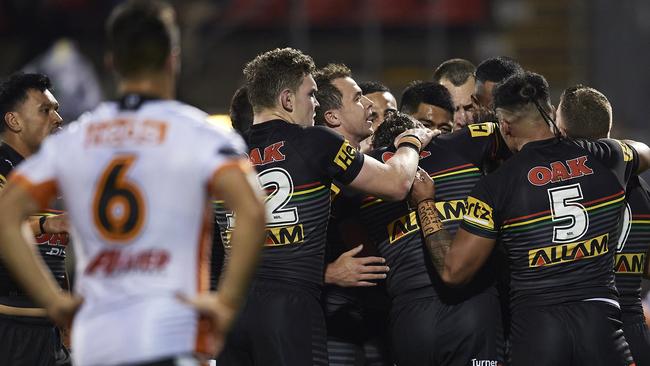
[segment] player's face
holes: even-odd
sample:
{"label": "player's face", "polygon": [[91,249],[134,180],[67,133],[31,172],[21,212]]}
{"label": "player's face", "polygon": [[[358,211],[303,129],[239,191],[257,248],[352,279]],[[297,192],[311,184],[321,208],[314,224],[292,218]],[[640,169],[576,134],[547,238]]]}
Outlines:
{"label": "player's face", "polygon": [[302,82],[295,94],[295,100],[293,114],[295,119],[299,124],[307,126],[314,126],[315,107],[319,105],[316,99],[315,94],[317,87],[311,73],[303,78]]}
{"label": "player's face", "polygon": [[475,78],[470,76],[465,83],[459,86],[456,86],[447,79],[441,79],[440,83],[448,89],[451,95],[455,110],[453,118],[454,120],[454,129],[459,129],[473,122],[473,115],[474,103],[472,99],[472,94],[474,93],[475,85]]}
{"label": "player's face", "polygon": [[371,110],[373,103],[369,99],[362,95],[361,89],[353,79],[349,77],[335,79],[332,83],[341,93],[342,107],[338,110],[341,120],[341,126],[347,133],[350,138],[356,138],[355,142],[359,142],[372,134],[372,129]]}
{"label": "player's face", "polygon": [[452,116],[450,112],[442,108],[426,103],[420,103],[417,112],[411,115],[414,118],[421,122],[424,127],[432,129],[438,129],[443,133],[451,132],[453,126],[452,121]]}
{"label": "player's face", "polygon": [[58,112],[59,104],[49,90],[42,91],[31,89],[27,91],[27,99],[17,109],[17,116],[21,129],[19,133],[20,137],[31,151],[35,152],[46,137],[52,133],[60,129],[62,124],[62,119]]}
{"label": "player's face", "polygon": [[492,92],[496,84],[495,82],[489,81],[482,82],[477,80],[475,84],[474,101],[478,106],[491,109],[493,106],[493,99]]}
{"label": "player's face", "polygon": [[365,95],[373,104],[371,110],[372,130],[376,132],[377,128],[384,122],[387,113],[396,112],[397,110],[397,105],[395,97],[389,92],[376,92]]}

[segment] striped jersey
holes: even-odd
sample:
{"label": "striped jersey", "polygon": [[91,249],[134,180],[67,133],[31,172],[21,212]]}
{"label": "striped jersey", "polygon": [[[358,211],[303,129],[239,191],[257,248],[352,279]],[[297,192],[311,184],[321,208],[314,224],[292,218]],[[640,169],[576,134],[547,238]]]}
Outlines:
{"label": "striped jersey", "polygon": [[245,148],[242,138],[232,132],[218,130],[206,123],[207,114],[180,102],[169,100],[154,100],[131,93],[118,102],[105,102],[44,142],[39,152],[20,165],[12,179],[23,185],[42,203],[57,192],[62,194],[71,223],[76,264],[75,291],[85,299],[73,322],[72,341],[76,363],[83,365],[129,364],[200,352],[214,354],[215,349],[195,310],[176,298],[179,293],[193,298],[197,293],[208,289],[210,229],[209,210],[209,184],[221,170],[241,164]]}
{"label": "striped jersey", "polygon": [[[508,157],[510,153],[500,136],[497,125],[493,123],[482,123],[468,126],[451,134],[441,135],[435,138],[421,152],[419,166],[433,178],[436,186],[435,194],[436,208],[445,228],[454,235],[465,213],[467,196],[491,163]],[[430,264],[429,259],[420,231],[415,210],[410,208],[406,202],[387,202],[374,197],[368,197],[361,203],[360,218],[367,227],[371,239],[377,246],[381,256],[385,258],[390,269],[386,280],[388,293],[392,297],[417,289],[436,287],[434,296],[441,295],[444,291],[452,296],[452,291],[443,287],[439,278]],[[490,276],[484,276],[463,291],[462,296],[469,295],[472,289],[478,290],[492,282]],[[379,159],[386,161],[394,154],[392,150],[381,149],[372,153]]]}
{"label": "striped jersey", "polygon": [[640,176],[633,176],[630,180],[626,190],[627,204],[623,219],[621,235],[618,242],[615,260],[615,279],[622,312],[626,314],[637,316],[639,320],[643,320],[643,309],[641,303],[641,292],[642,276],[644,269],[648,264],[647,254],[650,247],[650,187]]}
{"label": "striped jersey", "polygon": [[[330,187],[334,178],[344,184],[350,183],[359,173],[363,164],[363,154],[359,154],[343,137],[325,127],[304,127],[281,120],[273,120],[253,125],[244,138],[249,146],[248,158],[256,168],[261,186],[267,193],[266,207],[267,213],[266,240],[255,278],[298,285],[319,292],[323,282],[324,257],[327,227],[330,210]],[[237,219],[218,201],[216,207],[217,219],[227,256],[230,248],[230,237]]]}
{"label": "striped jersey", "polygon": [[511,309],[531,305],[549,305],[589,299],[602,299],[617,300],[613,271],[614,257],[619,230],[619,222],[625,202],[625,185],[638,163],[635,151],[627,145],[616,140],[605,139],[592,142],[552,138],[527,143],[522,149],[493,173],[483,178],[471,193],[462,226],[466,230],[479,236],[498,239],[507,252],[511,276],[510,289]]}

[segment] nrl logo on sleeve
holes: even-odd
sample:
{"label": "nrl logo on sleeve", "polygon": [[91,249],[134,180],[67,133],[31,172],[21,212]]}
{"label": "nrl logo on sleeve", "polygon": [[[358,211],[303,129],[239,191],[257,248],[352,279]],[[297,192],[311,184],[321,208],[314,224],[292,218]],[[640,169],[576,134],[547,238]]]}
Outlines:
{"label": "nrl logo on sleeve", "polygon": [[471,136],[472,137],[482,137],[492,135],[495,129],[495,124],[491,122],[487,122],[489,123],[485,123],[473,124],[468,126]]}
{"label": "nrl logo on sleeve", "polygon": [[540,248],[529,250],[528,254],[529,258],[529,267],[541,267],[576,261],[578,260],[600,256],[608,252],[608,234],[604,234],[584,241],[559,245]]}
{"label": "nrl logo on sleeve", "polygon": [[593,174],[593,170],[587,165],[588,156],[580,156],[580,157],[563,162],[559,161],[552,162],[549,166],[537,166],[532,168],[528,173],[528,181],[535,186],[542,186],[551,182],[555,183],[560,181],[564,181],[584,176]]}
{"label": "nrl logo on sleeve", "polygon": [[495,225],[493,219],[493,209],[486,203],[482,201],[471,196],[469,196],[467,200],[465,215],[463,216],[464,220],[484,228],[493,230]]}
{"label": "nrl logo on sleeve", "polygon": [[335,163],[345,171],[352,163],[357,153],[356,149],[350,145],[346,139],[341,146],[334,160]]}

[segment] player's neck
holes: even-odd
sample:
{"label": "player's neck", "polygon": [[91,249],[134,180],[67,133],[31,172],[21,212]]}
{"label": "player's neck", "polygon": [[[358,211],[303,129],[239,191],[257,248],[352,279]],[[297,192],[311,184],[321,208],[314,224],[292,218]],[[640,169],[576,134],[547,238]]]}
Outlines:
{"label": "player's neck", "polygon": [[290,114],[283,110],[279,110],[274,108],[272,109],[266,109],[258,113],[254,113],[253,125],[258,124],[273,120],[277,120],[279,119],[289,123],[296,124],[301,124],[293,118]]}
{"label": "player's neck", "polygon": [[2,141],[11,148],[24,158],[27,158],[33,154],[33,152],[25,142],[17,135],[13,133],[6,133],[2,135]]}
{"label": "player's neck", "polygon": [[361,141],[355,136],[353,134],[349,133],[343,128],[342,129],[340,125],[339,127],[333,128],[336,132],[343,136],[356,150],[360,150],[360,145]]}
{"label": "player's neck", "polygon": [[173,80],[166,77],[144,77],[138,78],[121,79],[118,86],[119,95],[132,94],[140,94],[154,97],[158,97],[162,99],[173,99],[175,95],[174,91],[175,87]]}
{"label": "player's neck", "polygon": [[532,130],[526,137],[520,139],[516,150],[521,150],[525,144],[531,142],[544,140],[549,139],[555,137],[555,136],[551,130],[547,128],[540,128]]}

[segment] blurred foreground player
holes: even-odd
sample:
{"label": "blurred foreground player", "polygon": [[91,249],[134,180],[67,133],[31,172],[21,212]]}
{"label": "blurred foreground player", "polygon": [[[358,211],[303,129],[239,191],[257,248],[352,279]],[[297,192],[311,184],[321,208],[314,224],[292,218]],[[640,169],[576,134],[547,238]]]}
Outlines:
{"label": "blurred foreground player", "polygon": [[488,258],[498,239],[507,252],[511,275],[512,365],[629,365],[633,362],[618,319],[620,311],[612,268],[618,233],[618,224],[625,197],[625,187],[631,175],[647,169],[650,159],[650,150],[645,144],[604,139],[593,142],[558,138],[552,121],[548,85],[542,75],[527,73],[514,75],[495,88],[494,101],[502,133],[512,150],[518,152],[494,172],[481,179],[469,196],[463,222],[453,241],[440,222],[431,192],[422,194],[416,185],[414,192],[418,206],[418,214],[435,267],[447,284],[457,286],[468,282]]}
{"label": "blurred foreground player", "polygon": [[[36,152],[45,138],[61,128],[62,120],[58,112],[59,104],[50,91],[51,87],[50,81],[45,75],[16,73],[0,84],[0,114],[3,118],[0,128],[2,132],[2,144],[0,144],[0,189],[4,188],[6,179],[18,164]],[[13,279],[4,265],[0,264],[0,337],[4,340],[0,346],[0,364],[22,366],[53,365],[57,362],[62,362],[68,356],[62,345],[59,331],[51,321],[46,318],[46,311],[36,305]],[[65,271],[65,249],[68,244],[67,225],[67,217],[63,214],[42,213],[37,215],[30,216],[28,220],[32,230],[36,235],[37,249],[61,288],[67,288],[67,279]]]}
{"label": "blurred foreground player", "polygon": [[[619,299],[624,334],[637,366],[650,366],[650,335],[645,320],[641,299],[642,276],[648,276],[650,269],[648,265],[648,255],[650,248],[650,226],[648,222],[650,215],[650,187],[644,179],[635,174],[631,178],[626,188],[626,199],[627,203],[623,218],[622,230],[618,242],[614,266],[616,286],[619,293]],[[566,89],[562,94],[557,111],[557,127],[567,137],[591,139],[608,138],[612,124],[612,108],[606,97],[595,89],[580,85]]]}
{"label": "blurred foreground player", "polygon": [[[266,246],[246,305],[217,364],[222,365],[328,365],[323,311],[319,302],[324,273],[324,257],[327,225],[330,207],[330,184],[334,181],[393,200],[404,198],[410,188],[417,166],[419,149],[433,137],[432,131],[422,129],[412,130],[397,139],[398,151],[389,164],[383,164],[360,153],[340,135],[325,127],[313,126],[315,109],[318,103],[315,97],[317,87],[313,77],[314,65],[312,58],[295,49],[287,48],[272,50],[259,55],[247,64],[244,70],[249,96],[254,112],[254,123],[245,138],[249,146],[249,158],[257,170],[261,185],[269,194],[266,204],[267,213]],[[226,248],[235,248],[230,239],[232,229],[242,224],[224,207],[217,217]]]}
{"label": "blurred foreground player", "polygon": [[[12,272],[37,302],[46,308],[50,317],[60,322],[68,322],[75,312],[72,341],[75,363],[82,365],[198,365],[195,354],[213,355],[245,295],[245,289],[263,241],[264,210],[252,169],[243,156],[245,145],[235,134],[216,130],[206,123],[207,114],[173,99],[178,59],[178,34],[172,7],[155,1],[130,1],[113,10],[107,27],[112,63],[119,76],[120,100],[103,104],[43,143],[40,151],[22,164],[10,179],[0,200],[0,241],[3,258]],[[20,228],[23,218],[44,205],[59,191],[64,197],[75,235],[77,299],[62,293],[29,248]],[[217,294],[196,296],[209,285],[209,194],[221,196],[235,213],[244,230],[235,230],[231,240],[236,246]],[[199,321],[198,312],[178,297],[183,297],[211,318],[212,322]]]}

